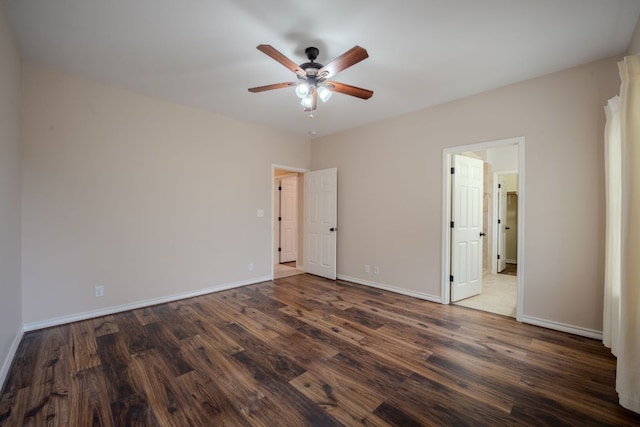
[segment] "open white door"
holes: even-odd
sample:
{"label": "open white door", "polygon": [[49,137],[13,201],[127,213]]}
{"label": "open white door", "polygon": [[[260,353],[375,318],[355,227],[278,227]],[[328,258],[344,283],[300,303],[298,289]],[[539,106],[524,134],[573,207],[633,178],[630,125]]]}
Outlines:
{"label": "open white door", "polygon": [[482,248],[483,206],[483,161],[454,154],[454,172],[452,176],[452,219],[451,242],[451,301],[454,302],[482,293]]}
{"label": "open white door", "polygon": [[281,250],[280,255],[280,263],[296,261],[297,259],[298,224],[297,220],[298,202],[297,194],[298,194],[297,185],[298,179],[296,175],[281,179],[280,184],[280,246]]}
{"label": "open white door", "polygon": [[337,168],[321,170],[305,173],[305,189],[304,193],[305,203],[305,209],[304,213],[305,219],[305,272],[324,277],[332,280],[336,279],[337,190]]}
{"label": "open white door", "polygon": [[506,238],[507,230],[506,226],[507,198],[504,176],[500,175],[498,177],[498,217],[497,221],[498,241],[497,270],[497,272],[501,272],[505,270],[506,266]]}

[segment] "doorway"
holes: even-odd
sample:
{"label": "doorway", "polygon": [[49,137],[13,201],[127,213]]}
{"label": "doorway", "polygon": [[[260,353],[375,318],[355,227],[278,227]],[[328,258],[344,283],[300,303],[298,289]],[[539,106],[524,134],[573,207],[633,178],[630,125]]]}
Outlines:
{"label": "doorway", "polygon": [[494,251],[492,255],[493,262],[491,268],[492,274],[506,274],[517,275],[518,251],[518,171],[494,172],[494,183],[493,196],[495,211],[497,213],[496,224],[492,238]]}
{"label": "doorway", "polygon": [[517,248],[518,213],[518,196],[517,191],[507,191],[506,225],[508,229],[506,243],[506,268],[501,273],[506,274],[517,275],[517,265],[518,261]]}
{"label": "doorway", "polygon": [[[485,259],[486,267],[483,277],[483,288],[481,294],[459,302],[458,305],[516,318],[517,300],[517,219],[512,216],[517,215],[517,153],[516,146],[502,148],[487,149],[485,155],[488,160],[485,170],[488,179],[493,174],[492,185],[485,186],[485,223],[492,225],[491,231],[487,231],[486,246],[492,250]],[[505,161],[505,153],[500,153],[501,150],[511,155],[511,162]],[[507,172],[503,170],[506,166],[515,168]],[[501,157],[503,161],[495,161]]]}
{"label": "doorway", "polygon": [[273,213],[272,236],[273,246],[272,251],[273,279],[282,278],[304,273],[303,262],[304,235],[303,228],[304,171],[291,168],[273,166]]}
{"label": "doorway", "polygon": [[[461,300],[456,304],[515,317],[520,321],[522,316],[524,272],[523,240],[524,218],[524,137],[514,138],[451,148],[443,150],[443,212],[442,235],[442,304],[452,304],[452,231],[451,224],[453,212],[452,205],[452,191],[454,179],[450,169],[456,154],[460,154],[485,160],[484,172],[485,180],[483,200],[483,253],[483,279],[482,291],[480,295]],[[503,220],[498,224],[497,188],[499,175],[507,176],[507,174],[516,175],[515,188],[505,192],[505,205],[514,204],[517,209],[512,210],[511,215],[515,215],[515,219],[508,224]],[[505,243],[509,247],[510,253],[501,256],[509,265],[517,263],[517,275],[498,274],[497,251],[499,225],[506,226]],[[512,308],[510,312],[505,309],[510,303]],[[508,236],[514,237],[507,244]]]}
{"label": "doorway", "polygon": [[[333,168],[311,171],[283,166],[272,165],[272,207],[271,211],[272,221],[272,278],[278,278],[303,273],[312,274],[332,280],[336,280],[336,255],[338,226],[337,221],[337,168]],[[294,176],[297,180],[297,195],[296,202],[291,204],[294,211],[297,206],[295,215],[298,219],[296,229],[297,236],[296,249],[292,251],[296,261],[281,257],[283,247],[281,243],[281,225],[282,219],[280,193],[281,181],[290,176]],[[295,265],[286,265],[289,261]]]}
{"label": "doorway", "polygon": [[298,259],[297,249],[298,245],[298,175],[294,173],[276,177],[276,211],[273,216],[277,216],[277,222],[276,239],[278,247],[278,263],[296,266]]}

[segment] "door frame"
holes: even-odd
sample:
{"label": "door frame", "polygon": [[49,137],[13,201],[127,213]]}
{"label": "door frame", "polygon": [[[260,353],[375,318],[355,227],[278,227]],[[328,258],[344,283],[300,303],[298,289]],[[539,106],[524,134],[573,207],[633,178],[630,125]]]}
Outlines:
{"label": "door frame", "polygon": [[443,148],[442,169],[442,221],[441,226],[442,234],[441,238],[442,244],[441,287],[441,304],[451,304],[450,282],[451,242],[450,224],[451,212],[451,160],[453,155],[467,151],[476,151],[513,145],[517,145],[518,149],[518,215],[518,255],[519,262],[517,280],[517,297],[516,320],[522,322],[524,299],[525,255],[524,246],[525,238],[525,136],[511,138],[484,142],[447,148]]}
{"label": "door frame", "polygon": [[[271,184],[271,198],[270,205],[271,203],[270,214],[270,230],[271,237],[270,241],[271,263],[271,280],[274,280],[275,274],[275,263],[276,257],[274,247],[275,249],[275,236],[274,223],[275,219],[274,215],[275,205],[275,185],[276,181],[275,172],[276,169],[287,171],[293,173],[305,173],[310,171],[310,169],[296,167],[276,164],[272,164],[271,171],[271,176],[270,180]],[[298,245],[298,260],[296,264],[298,269],[304,271],[304,258],[302,258],[302,262],[300,262],[300,245]],[[301,212],[298,210],[298,217],[301,218]],[[303,242],[304,244],[304,236],[302,236]]]}

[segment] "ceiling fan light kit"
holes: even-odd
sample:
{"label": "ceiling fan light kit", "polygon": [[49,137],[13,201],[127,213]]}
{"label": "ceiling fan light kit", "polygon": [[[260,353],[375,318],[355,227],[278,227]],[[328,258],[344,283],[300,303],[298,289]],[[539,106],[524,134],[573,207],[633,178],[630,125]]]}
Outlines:
{"label": "ceiling fan light kit", "polygon": [[305,82],[302,82],[297,85],[295,91],[297,96],[302,99],[303,98],[309,94],[311,89],[309,85]]}
{"label": "ceiling fan light kit", "polygon": [[328,86],[322,85],[317,87],[318,97],[322,100],[320,101],[324,102],[328,101],[332,94],[331,90],[326,87]]}
{"label": "ceiling fan light kit", "polygon": [[265,86],[250,88],[250,92],[254,93],[294,86],[296,94],[305,111],[315,111],[318,97],[323,103],[329,100],[333,92],[337,92],[367,100],[373,95],[372,91],[349,85],[328,80],[341,71],[367,58],[368,54],[364,48],[356,46],[333,60],[325,66],[315,61],[320,51],[314,47],[308,47],[305,51],[309,62],[298,65],[270,45],[260,45],[256,48],[297,74],[298,82],[290,82],[273,84]]}

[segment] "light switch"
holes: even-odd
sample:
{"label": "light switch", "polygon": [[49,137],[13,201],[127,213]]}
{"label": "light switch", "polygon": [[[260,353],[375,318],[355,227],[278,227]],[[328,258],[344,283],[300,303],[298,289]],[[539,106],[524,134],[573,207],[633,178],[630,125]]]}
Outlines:
{"label": "light switch", "polygon": [[262,209],[258,209],[257,212],[257,217],[264,217],[264,210]]}

